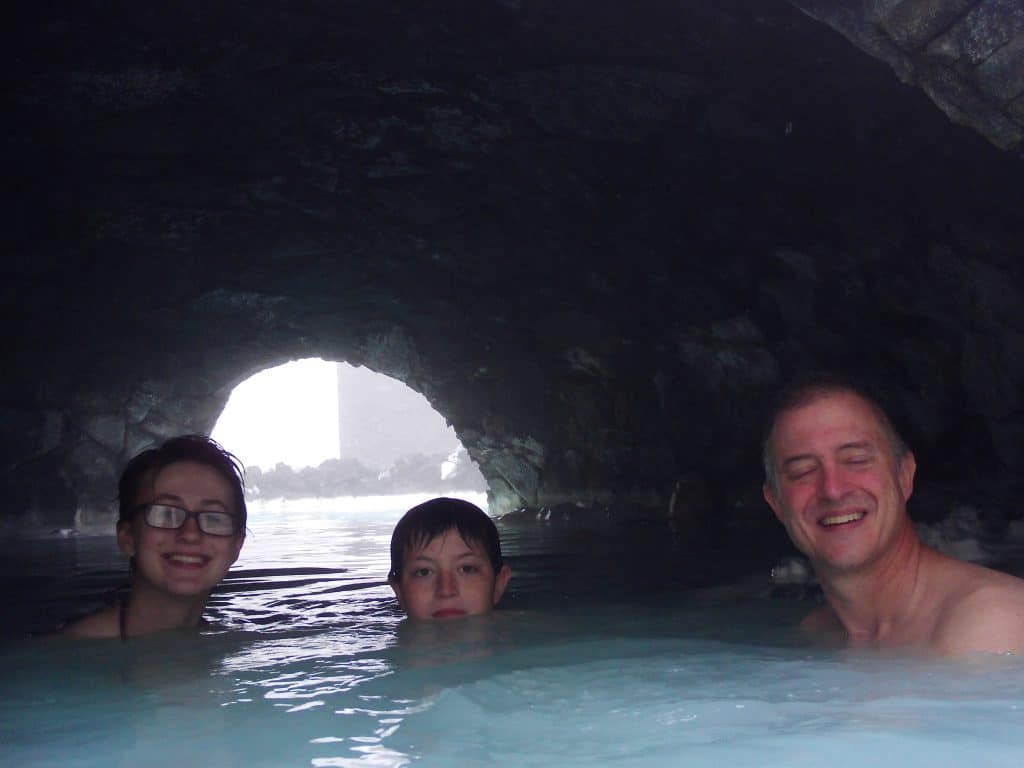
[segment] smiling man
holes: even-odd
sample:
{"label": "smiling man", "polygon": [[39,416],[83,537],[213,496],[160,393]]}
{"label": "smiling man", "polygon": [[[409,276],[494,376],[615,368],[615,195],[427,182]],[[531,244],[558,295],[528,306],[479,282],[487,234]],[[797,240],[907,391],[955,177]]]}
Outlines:
{"label": "smiling man", "polygon": [[798,549],[811,560],[827,603],[803,621],[808,629],[844,631],[850,646],[922,647],[946,656],[977,651],[1024,653],[1024,580],[951,558],[922,544],[905,509],[913,489],[916,460],[879,405],[855,385],[826,376],[793,384],[778,398],[763,447],[766,478],[764,497]]}

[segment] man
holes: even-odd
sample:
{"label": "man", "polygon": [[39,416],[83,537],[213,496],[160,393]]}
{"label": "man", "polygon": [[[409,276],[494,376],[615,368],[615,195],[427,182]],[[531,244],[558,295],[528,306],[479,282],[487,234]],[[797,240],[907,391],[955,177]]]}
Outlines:
{"label": "man", "polygon": [[823,377],[792,385],[778,400],[763,447],[766,478],[764,497],[798,549],[811,560],[827,603],[806,618],[803,625],[811,629],[844,631],[850,646],[922,647],[947,656],[977,651],[1024,653],[1024,580],[951,558],[922,544],[907,514],[906,504],[912,492],[916,460],[875,400],[849,383]]}

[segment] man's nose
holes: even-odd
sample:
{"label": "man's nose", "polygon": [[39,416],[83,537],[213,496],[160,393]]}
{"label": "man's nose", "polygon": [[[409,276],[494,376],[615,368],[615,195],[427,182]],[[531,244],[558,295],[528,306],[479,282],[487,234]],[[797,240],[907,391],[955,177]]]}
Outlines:
{"label": "man's nose", "polygon": [[454,572],[444,569],[439,572],[437,583],[437,593],[442,596],[452,596],[456,594],[458,590],[456,578]]}
{"label": "man's nose", "polygon": [[838,465],[828,463],[823,465],[820,475],[820,492],[823,498],[833,500],[841,498],[847,489],[846,479],[844,473]]}

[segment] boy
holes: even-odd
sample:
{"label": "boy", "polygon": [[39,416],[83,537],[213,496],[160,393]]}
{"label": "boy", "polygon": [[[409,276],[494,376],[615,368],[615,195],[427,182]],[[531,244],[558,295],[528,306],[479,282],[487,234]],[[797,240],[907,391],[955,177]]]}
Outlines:
{"label": "boy", "polygon": [[510,568],[503,563],[497,529],[492,521],[481,509],[466,501],[441,496],[423,503],[407,511],[394,530],[391,543],[391,569],[388,579],[400,605],[411,619],[445,619],[489,613],[502,597],[511,575]]}

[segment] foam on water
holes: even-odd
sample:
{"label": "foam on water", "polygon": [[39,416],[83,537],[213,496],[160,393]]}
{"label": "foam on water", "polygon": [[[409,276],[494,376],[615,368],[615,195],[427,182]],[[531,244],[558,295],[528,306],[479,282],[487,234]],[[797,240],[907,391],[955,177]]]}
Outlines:
{"label": "foam on water", "polygon": [[[505,530],[509,558],[522,579],[507,608],[490,618],[420,625],[401,622],[386,584],[387,541],[402,506],[376,518],[358,510],[342,517],[327,510],[254,511],[250,548],[213,608],[220,625],[198,633],[161,635],[122,643],[8,640],[0,649],[0,762],[21,766],[292,766],[496,766],[863,766],[1015,766],[1024,750],[1024,661],[1006,656],[949,661],[811,649],[787,628],[806,607],[759,597],[704,600],[699,592],[671,586],[650,590],[652,573],[631,562],[593,557],[595,539],[560,540],[549,530]],[[44,585],[43,593],[68,588],[62,577]],[[65,576],[73,582],[89,576],[77,566]]]}

